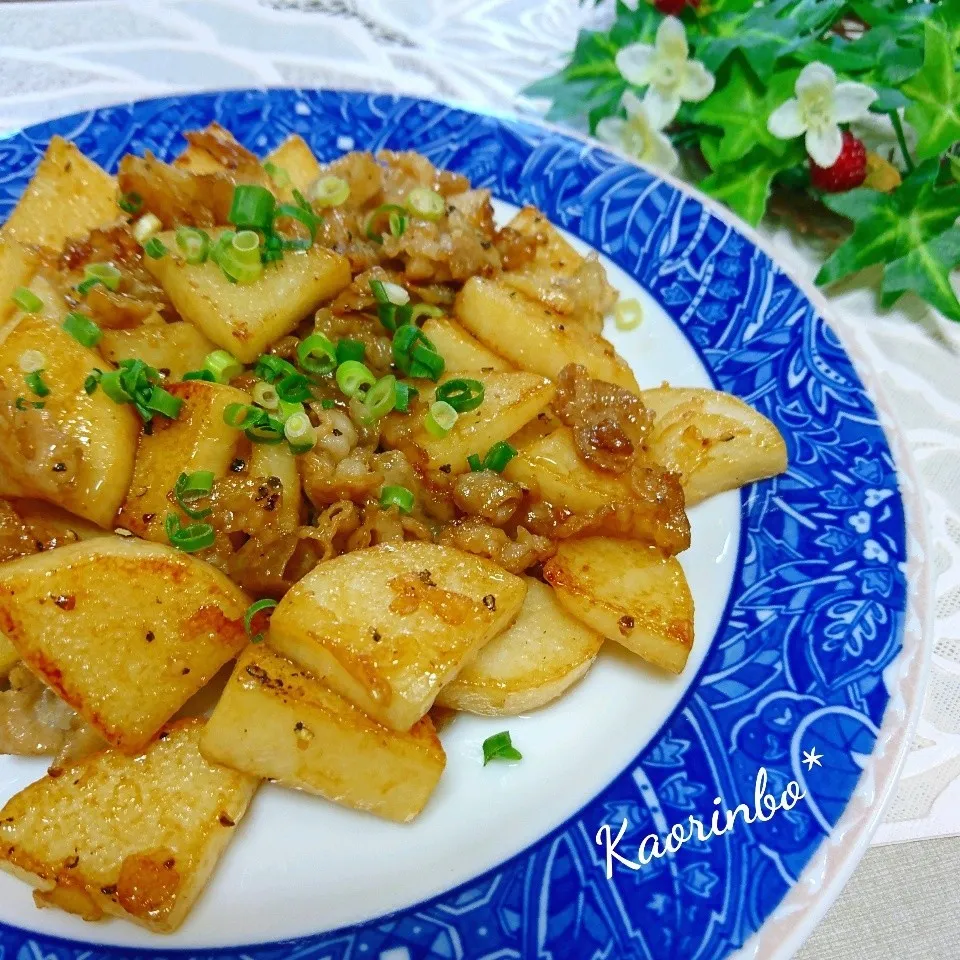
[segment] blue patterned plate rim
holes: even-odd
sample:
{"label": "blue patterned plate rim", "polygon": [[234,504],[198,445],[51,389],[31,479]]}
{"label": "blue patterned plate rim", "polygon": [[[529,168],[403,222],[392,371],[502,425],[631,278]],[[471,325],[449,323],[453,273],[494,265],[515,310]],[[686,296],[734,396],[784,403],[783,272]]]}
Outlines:
{"label": "blue patterned plate rim", "polygon": [[[539,122],[422,99],[357,91],[271,89],[178,95],[100,108],[25,128],[0,139],[0,219],[12,209],[51,135],[60,133],[111,170],[131,147],[168,159],[185,145],[179,132],[216,119],[257,152],[272,148],[290,132],[301,134],[321,160],[340,155],[348,139],[359,149],[412,148],[510,203],[535,203],[550,220],[586,241],[636,278],[682,330],[718,387],[738,394],[780,425],[791,453],[789,474],[743,491],[741,533],[733,588],[708,656],[670,716],[630,766],[563,824],[488,872],[425,902],[358,925],[281,943],[188,950],[192,957],[371,957],[550,956],[667,958],[788,957],[804,938],[852,870],[889,799],[918,710],[924,670],[921,633],[929,623],[929,576],[921,562],[924,533],[911,464],[894,431],[895,460],[873,404],[849,356],[824,318],[826,303],[775,265],[752,230],[689,186],[651,172],[586,139]],[[725,809],[745,800],[761,765],[775,790],[796,779],[808,790],[804,801],[788,813],[705,842],[696,841],[636,872],[621,869],[606,881],[593,835],[600,823],[628,821],[623,850],[690,812],[700,796],[722,796]],[[181,957],[184,950],[98,946],[0,924],[0,958]],[[810,732],[846,761],[816,783],[804,781],[798,748]],[[826,896],[798,895],[801,872],[828,867]],[[871,759],[876,792],[865,796],[858,763],[861,756]],[[485,932],[482,951],[471,951],[481,927]]]}

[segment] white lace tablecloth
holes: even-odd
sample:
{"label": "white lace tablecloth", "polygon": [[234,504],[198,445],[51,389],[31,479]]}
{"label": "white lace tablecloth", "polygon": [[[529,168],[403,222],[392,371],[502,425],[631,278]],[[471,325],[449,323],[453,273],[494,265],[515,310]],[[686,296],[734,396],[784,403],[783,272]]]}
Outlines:
{"label": "white lace tablecloth", "polygon": [[[507,109],[532,109],[516,91],[554,68],[573,45],[578,28],[609,15],[608,7],[568,0],[127,0],[34,0],[0,3],[0,132],[78,109],[174,91],[267,85],[344,86],[412,93]],[[922,718],[897,797],[876,839],[877,844],[960,835],[960,325],[948,324],[917,300],[906,299],[898,309],[880,313],[867,277],[831,294],[832,318],[846,338],[854,338],[877,369],[924,481],[937,588],[932,672]],[[786,228],[766,230],[781,262],[808,279],[816,272],[819,252]],[[856,957],[958,957],[957,937],[946,954],[913,938],[911,944],[890,953],[856,953]],[[831,946],[819,936],[817,951],[804,956],[854,958],[856,946]],[[960,858],[960,841],[937,854]],[[960,917],[953,893],[953,918]]]}

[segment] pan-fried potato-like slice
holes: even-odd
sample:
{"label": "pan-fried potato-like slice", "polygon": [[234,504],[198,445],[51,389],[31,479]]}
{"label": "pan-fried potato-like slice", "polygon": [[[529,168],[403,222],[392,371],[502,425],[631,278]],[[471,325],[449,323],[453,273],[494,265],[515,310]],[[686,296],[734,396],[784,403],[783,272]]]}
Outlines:
{"label": "pan-fried potato-like slice", "polygon": [[522,609],[513,624],[483,647],[474,659],[468,662],[453,681],[441,690],[436,702],[440,706],[481,715],[510,716],[534,710],[554,700],[586,674],[602,646],[603,637],[567,613],[555,598],[552,589],[537,580],[526,578],[527,592]]}
{"label": "pan-fried potato-like slice", "polygon": [[293,533],[300,524],[301,502],[302,498],[299,468],[297,457],[292,451],[288,444],[273,444],[253,443],[250,458],[250,475],[256,477],[278,478],[282,485],[282,495],[276,518],[276,530]]}
{"label": "pan-fried potato-like slice", "polygon": [[281,653],[303,666],[381,723],[395,730],[408,731],[430,708],[439,691],[486,642],[504,629],[519,611],[527,588],[524,581],[485,559],[442,546],[419,542],[402,542],[359,550],[320,564],[285,595],[270,620],[270,643]]}
{"label": "pan-fried potato-like slice", "polygon": [[499,281],[473,276],[466,283],[456,299],[455,314],[468,331],[490,349],[495,350],[516,367],[554,379],[566,364],[580,363],[591,376],[639,392],[637,382],[629,367],[604,338],[583,328],[580,324],[526,297]]}
{"label": "pan-fried potato-like slice", "polygon": [[223,416],[225,408],[232,403],[250,404],[252,398],[246,393],[228,385],[201,381],[186,381],[168,385],[169,392],[184,401],[178,419],[155,422],[152,434],[141,437],[129,492],[118,517],[119,525],[147,539],[166,544],[165,517],[176,509],[168,498],[180,474],[203,470],[212,471],[216,477],[224,476],[243,436],[242,432],[227,425]]}
{"label": "pan-fried potato-like slice", "polygon": [[[545,378],[521,371],[485,373],[474,371],[470,375],[484,384],[484,400],[480,407],[460,415],[452,430],[442,438],[431,437],[423,424],[425,414],[434,397],[436,385],[429,382],[417,382],[419,393],[409,414],[393,413],[382,421],[384,438],[388,444],[403,450],[416,463],[425,461],[424,466],[433,469],[449,464],[455,473],[468,470],[467,457],[473,453],[484,454],[494,443],[506,439],[539,414],[553,399],[555,386]],[[454,373],[443,376],[441,383],[460,376]]]}
{"label": "pan-fried potato-like slice", "polygon": [[652,455],[668,469],[680,475],[688,506],[715,494],[780,474],[787,469],[787,453],[785,441],[773,423],[734,395],[704,388],[675,388],[665,386],[643,391],[644,404],[657,415],[649,442]]}
{"label": "pan-fried potato-like slice", "polygon": [[0,679],[5,678],[10,670],[19,659],[19,655],[11,643],[4,634],[0,633]]}
{"label": "pan-fried potato-like slice", "polygon": [[[0,482],[0,496],[28,496],[55,503],[104,527],[110,526],[130,484],[139,428],[138,419],[131,406],[116,404],[100,390],[88,395],[84,389],[85,379],[95,367],[103,367],[102,359],[49,320],[33,314],[16,316],[0,333]],[[45,359],[43,379],[50,391],[41,410],[29,405],[38,400],[26,386],[19,360],[27,350],[38,351]],[[17,398],[25,396],[26,409],[17,409]]]}
{"label": "pan-fried potato-like slice", "polygon": [[595,537],[561,542],[555,556],[545,564],[544,577],[554,587],[558,601],[574,616],[606,637],[623,645],[648,661],[674,673],[681,673],[693,643],[693,602],[683,570],[676,558],[666,558],[657,549],[634,542]]}
{"label": "pan-fried potato-like slice", "polygon": [[67,238],[84,236],[92,229],[112,222],[120,216],[117,200],[116,180],[87,158],[70,142],[56,135],[51,142],[24,194],[2,229],[2,238],[28,245],[44,246],[59,251]]}
{"label": "pan-fried potato-like slice", "polygon": [[108,915],[124,918],[158,933],[169,933],[179,927],[198,898],[247,809],[259,782],[253,777],[207,762],[197,749],[204,722],[189,718],[171,726],[139,756],[131,757],[109,749],[90,755],[63,769],[57,777],[47,776],[14,796],[0,812],[0,867],[35,887],[37,906],[55,906],[93,921]]}
{"label": "pan-fried potato-like slice", "polygon": [[[253,284],[233,284],[213,261],[190,266],[178,252],[173,232],[157,234],[170,252],[160,259],[145,258],[144,263],[160,283],[182,317],[198,326],[214,343],[232,353],[244,363],[251,363],[274,341],[292,331],[303,318],[350,283],[351,277],[348,260],[317,243],[307,251],[287,252],[281,261],[270,265]],[[213,231],[210,239],[215,243],[220,233]]]}
{"label": "pan-fried potato-like slice", "polygon": [[185,372],[202,368],[206,356],[215,349],[215,345],[193,324],[185,322],[147,324],[131,329],[104,330],[98,347],[105,358],[116,364],[121,360],[138,358],[159,370],[166,371],[170,380],[179,381]]}
{"label": "pan-fried potato-like slice", "polygon": [[19,287],[28,286],[38,263],[38,254],[10,237],[4,237],[0,230],[0,326],[17,311],[12,299],[13,292]]}
{"label": "pan-fried potato-like slice", "polygon": [[422,327],[423,332],[436,348],[438,353],[444,358],[447,369],[453,371],[507,371],[512,369],[510,364],[482,344],[467,332],[457,323],[445,317],[435,317],[427,320]]}
{"label": "pan-fried potato-like slice", "polygon": [[87,541],[0,564],[0,627],[28,667],[92,725],[112,745],[130,752],[141,748],[180,707],[247,643],[243,620],[250,599],[216,568],[173,548],[116,535]]}
{"label": "pan-fried potato-like slice", "polygon": [[251,645],[241,656],[201,739],[201,751],[210,760],[344,805],[403,823],[412,819],[424,808],[445,766],[445,755],[429,716],[421,718],[408,733],[385,728],[306,671],[267,647]]}
{"label": "pan-fried potato-like slice", "polygon": [[265,158],[264,164],[270,163],[287,173],[290,183],[286,190],[281,184],[276,184],[279,193],[292,194],[293,187],[305,194],[321,174],[321,166],[303,138],[297,134],[291,134]]}

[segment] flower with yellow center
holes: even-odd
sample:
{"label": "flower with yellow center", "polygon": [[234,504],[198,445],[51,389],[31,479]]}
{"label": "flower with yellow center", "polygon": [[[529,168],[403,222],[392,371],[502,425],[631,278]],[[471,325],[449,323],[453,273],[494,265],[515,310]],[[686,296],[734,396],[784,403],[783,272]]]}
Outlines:
{"label": "flower with yellow center", "polygon": [[623,94],[622,102],[627,114],[626,118],[610,117],[602,119],[595,128],[597,138],[620,149],[625,153],[651,166],[670,172],[678,166],[678,156],[669,139],[662,131],[666,123],[663,115],[658,113],[658,105],[642,101],[632,92],[628,91]]}

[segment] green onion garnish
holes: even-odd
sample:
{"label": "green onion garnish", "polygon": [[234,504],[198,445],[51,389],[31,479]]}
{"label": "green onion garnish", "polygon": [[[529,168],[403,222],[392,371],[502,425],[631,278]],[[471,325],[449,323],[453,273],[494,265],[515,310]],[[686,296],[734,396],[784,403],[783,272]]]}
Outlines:
{"label": "green onion garnish", "polygon": [[158,386],[154,386],[144,401],[144,405],[148,411],[158,413],[170,419],[174,419],[178,417],[184,401]]}
{"label": "green onion garnish", "polygon": [[273,411],[278,408],[280,401],[277,390],[274,386],[263,381],[258,381],[253,388],[252,394],[255,404],[267,410]]}
{"label": "green onion garnish", "polygon": [[273,445],[281,443],[285,435],[284,431],[285,427],[284,422],[269,415],[264,411],[259,411],[261,417],[259,421],[253,425],[247,427],[244,431],[245,436],[252,442]]}
{"label": "green onion garnish", "polygon": [[195,471],[189,474],[185,473],[180,474],[174,486],[173,493],[178,504],[185,514],[192,519],[203,519],[213,511],[209,508],[195,509],[191,504],[209,495],[212,489],[214,475],[212,471]]}
{"label": "green onion garnish", "polygon": [[93,277],[89,277],[79,282],[76,288],[77,293],[84,298],[95,286],[102,285],[102,282],[99,278]]}
{"label": "green onion garnish", "polygon": [[211,244],[209,235],[204,231],[195,227],[179,226],[175,235],[175,241],[185,260],[190,265],[199,265],[205,262],[210,254]]}
{"label": "green onion garnish", "polygon": [[270,178],[278,187],[283,188],[289,186],[291,182],[289,174],[284,168],[280,167],[269,161],[265,161],[263,165],[264,170]]}
{"label": "green onion garnish", "polygon": [[226,406],[223,415],[223,420],[226,425],[236,429],[244,430],[260,422],[265,416],[265,412],[257,407],[240,403],[233,403]]}
{"label": "green onion garnish", "polygon": [[410,321],[412,323],[416,323],[420,317],[428,317],[433,318],[444,316],[444,311],[440,308],[434,305],[424,303],[420,303],[412,307]]}
{"label": "green onion garnish", "polygon": [[484,767],[492,760],[500,760],[517,761],[522,759],[522,754],[513,746],[510,733],[506,730],[486,739],[483,743]]}
{"label": "green onion garnish", "polygon": [[484,385],[478,380],[466,378],[456,378],[446,382],[436,389],[435,398],[449,403],[458,413],[462,413],[474,410],[482,404],[484,397]]}
{"label": "green onion garnish", "polygon": [[122,370],[114,370],[103,374],[100,380],[100,384],[105,394],[114,402],[120,404],[132,402],[133,397],[126,390],[121,381]]}
{"label": "green onion garnish", "polygon": [[446,205],[443,197],[435,191],[429,188],[420,186],[410,191],[407,196],[407,206],[411,213],[420,218],[430,220],[438,220],[443,216],[446,210]]}
{"label": "green onion garnish", "polygon": [[430,407],[424,419],[424,425],[428,433],[435,438],[441,438],[446,436],[456,423],[459,415],[455,409],[444,401],[435,401]]}
{"label": "green onion garnish", "polygon": [[43,307],[43,300],[32,291],[24,287],[19,287],[14,290],[11,298],[18,308],[27,313],[34,313],[40,311]]}
{"label": "green onion garnish", "polygon": [[414,494],[408,488],[398,485],[387,485],[382,488],[379,501],[381,507],[385,509],[396,506],[400,512],[408,514],[412,512],[415,502]]}
{"label": "green onion garnish", "polygon": [[309,388],[309,382],[305,376],[299,373],[295,373],[285,377],[276,384],[276,392],[280,401],[291,403],[301,403],[311,399],[312,395]]}
{"label": "green onion garnish", "polygon": [[210,372],[217,383],[226,384],[244,372],[244,366],[231,354],[223,349],[213,351],[207,355],[204,361],[204,369]]}
{"label": "green onion garnish", "polygon": [[28,409],[27,401],[23,395],[21,395],[16,398],[15,405],[16,409],[20,411],[24,411]]}
{"label": "green onion garnish", "polygon": [[469,467],[472,472],[480,472],[485,468],[479,455],[475,454],[470,454],[467,458],[467,462]]}
{"label": "green onion garnish", "polygon": [[365,223],[365,233],[367,238],[379,244],[383,243],[383,235],[375,229],[378,220],[386,213],[389,227],[392,236],[399,237],[405,232],[408,220],[405,208],[395,204],[382,204],[372,211],[368,216]]}
{"label": "green onion garnish", "polygon": [[377,302],[378,316],[384,328],[393,333],[399,328],[411,322],[413,309],[409,304],[409,294],[404,288],[397,284],[387,281],[372,279],[370,283],[371,292]]}
{"label": "green onion garnish", "polygon": [[[118,290],[121,279],[121,271],[111,263],[104,263],[95,263],[86,265],[84,269],[84,282],[94,281],[102,284],[112,291]],[[79,289],[84,285],[81,283]]]}
{"label": "green onion garnish", "polygon": [[162,223],[158,217],[152,213],[147,213],[134,223],[132,230],[133,235],[137,242],[143,245],[155,234],[162,229]]}
{"label": "green onion garnish", "polygon": [[271,354],[263,354],[258,359],[254,368],[255,375],[269,383],[275,383],[285,377],[298,373],[295,366],[282,358]]}
{"label": "green onion garnish", "polygon": [[42,371],[37,370],[25,375],[25,381],[30,390],[37,396],[44,397],[50,395],[50,390],[43,380]]}
{"label": "green onion garnish", "polygon": [[338,365],[350,360],[361,362],[365,359],[365,347],[362,342],[350,339],[339,340],[336,346],[336,362]]}
{"label": "green onion garnish", "polygon": [[339,388],[346,396],[351,398],[359,391],[365,387],[371,387],[377,382],[376,378],[365,365],[356,361],[347,361],[338,367],[336,373],[336,380]]}
{"label": "green onion garnish", "polygon": [[308,416],[305,412],[298,412],[293,414],[284,422],[283,431],[293,453],[298,454],[305,453],[314,447],[317,442],[317,433]]}
{"label": "green onion garnish", "polygon": [[85,347],[92,348],[99,342],[102,336],[102,332],[96,322],[84,314],[77,312],[71,312],[66,315],[62,328],[79,343]]}
{"label": "green onion garnish", "polygon": [[215,530],[209,523],[197,523],[182,527],[180,519],[175,513],[168,513],[165,519],[165,529],[169,542],[176,548],[184,552],[191,553],[208,548],[215,543]]}
{"label": "green onion garnish", "polygon": [[430,340],[416,327],[408,324],[398,328],[394,336],[392,345],[394,361],[398,369],[404,374],[417,377],[425,377],[435,380],[443,373],[444,363]]}
{"label": "green onion garnish", "polygon": [[636,328],[642,323],[644,316],[641,304],[637,299],[632,298],[625,300],[620,300],[617,304],[614,312],[615,324],[618,330],[628,331]]}
{"label": "green onion garnish", "polygon": [[396,402],[396,392],[397,382],[395,376],[389,375],[380,379],[365,395],[357,416],[364,425],[371,425],[393,410]]}
{"label": "green onion garnish", "polygon": [[350,187],[348,182],[339,176],[328,175],[321,178],[315,183],[310,192],[313,201],[322,207],[336,207],[345,203],[350,196]]}
{"label": "green onion garnish", "polygon": [[337,406],[336,402],[332,399],[328,398],[325,398],[320,401],[321,409],[335,409]]}
{"label": "green onion garnish", "polygon": [[298,344],[296,352],[298,362],[301,368],[311,375],[321,376],[331,373],[339,362],[337,352],[329,339],[321,333],[314,333],[307,337]]}
{"label": "green onion garnish", "polygon": [[243,184],[235,186],[230,210],[227,218],[228,222],[242,229],[257,230],[267,233],[271,230],[276,202],[274,195],[266,187],[250,184]]}
{"label": "green onion garnish", "polygon": [[244,617],[244,627],[246,632],[251,638],[251,643],[259,643],[263,641],[264,637],[263,631],[253,634],[253,622],[255,617],[262,612],[276,608],[278,604],[276,600],[265,598],[255,602],[248,607]]}
{"label": "green onion garnish", "polygon": [[[312,210],[308,205],[301,205],[281,204],[276,209],[274,216],[272,228],[276,236],[281,236],[281,250],[308,250],[315,241],[317,231],[322,221]],[[297,221],[306,228],[309,234],[309,240],[305,238],[284,239],[275,228],[276,221],[284,217],[290,218]]]}
{"label": "green onion garnish", "polygon": [[118,201],[118,206],[125,212],[131,215],[135,215],[139,213],[143,206],[143,198],[139,193],[133,192],[122,194]]}
{"label": "green onion garnish", "polygon": [[277,408],[275,412],[277,420],[284,424],[291,416],[306,412],[302,402],[292,402],[279,399]]}
{"label": "green onion garnish", "polygon": [[159,259],[163,257],[168,253],[168,249],[159,237],[153,236],[146,241],[143,246],[144,252],[153,259]]}
{"label": "green onion garnish", "polygon": [[417,389],[403,382],[397,382],[395,392],[395,409],[400,412],[407,413],[413,400],[418,394]]}
{"label": "green onion garnish", "polygon": [[215,377],[209,370],[203,369],[201,370],[197,370],[185,372],[182,377],[182,381],[196,381],[217,382]]}
{"label": "green onion garnish", "polygon": [[249,284],[258,279],[264,270],[260,254],[260,237],[252,230],[241,230],[233,235],[228,246],[218,247],[216,261],[227,278],[239,284]]}
{"label": "green onion garnish", "polygon": [[517,456],[517,450],[505,441],[499,441],[492,446],[485,456],[483,463],[483,468],[500,473],[513,458]]}
{"label": "green onion garnish", "polygon": [[46,359],[44,354],[37,350],[33,349],[27,349],[20,355],[18,363],[21,371],[25,373],[30,373],[43,370],[46,365]]}
{"label": "green onion garnish", "polygon": [[104,372],[98,368],[94,368],[90,375],[87,376],[84,382],[84,390],[87,395],[90,395],[95,392],[100,382]]}

